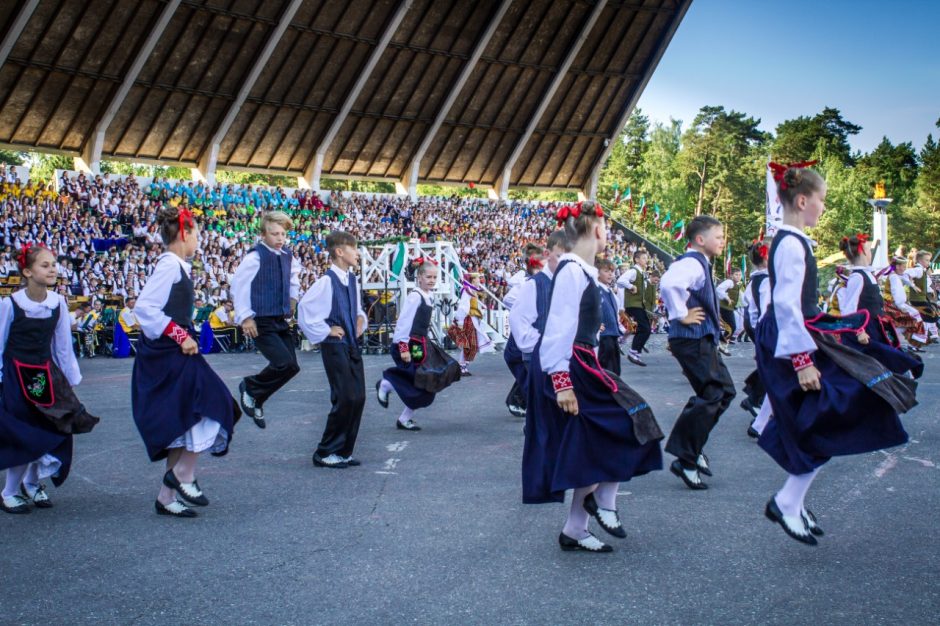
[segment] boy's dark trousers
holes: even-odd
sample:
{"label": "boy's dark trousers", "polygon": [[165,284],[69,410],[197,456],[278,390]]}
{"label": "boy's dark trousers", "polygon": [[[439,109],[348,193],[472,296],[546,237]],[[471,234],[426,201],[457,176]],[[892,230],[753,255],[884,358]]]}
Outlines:
{"label": "boy's dark trousers", "polygon": [[254,340],[255,346],[268,361],[268,365],[259,373],[244,379],[248,393],[253,397],[257,406],[262,406],[266,400],[295,376],[299,371],[289,324],[284,318],[272,317],[255,317],[258,335]]}
{"label": "boy's dark trousers", "polygon": [[651,334],[651,324],[649,316],[645,309],[636,307],[629,307],[624,310],[636,323],[636,331],[632,340],[631,348],[636,354],[641,354]]}
{"label": "boy's dark trousers", "polygon": [[352,346],[344,342],[324,342],[319,345],[330,387],[332,407],[328,415],[327,422],[317,453],[321,458],[336,454],[344,458],[352,456],[358,433],[365,401],[365,387],[363,361],[358,346]]}
{"label": "boy's dark trousers", "polygon": [[621,356],[619,346],[618,337],[614,336],[601,336],[599,339],[598,356],[598,360],[602,368],[620,376],[621,372]]}
{"label": "boy's dark trousers", "polygon": [[665,451],[675,456],[688,466],[694,466],[721,414],[727,409],[735,395],[734,383],[717,350],[717,346],[708,334],[701,339],[669,338],[669,346],[672,354],[676,358],[695,393],[688,401],[676,421],[665,447]]}

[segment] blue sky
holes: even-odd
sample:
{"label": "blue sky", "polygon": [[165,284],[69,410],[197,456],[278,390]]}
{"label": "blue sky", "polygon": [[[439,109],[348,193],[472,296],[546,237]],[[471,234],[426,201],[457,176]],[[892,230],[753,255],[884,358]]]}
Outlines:
{"label": "blue sky", "polygon": [[702,105],[721,105],[761,119],[761,129],[772,131],[782,120],[818,113],[827,105],[840,109],[844,118],[863,127],[860,134],[851,138],[853,150],[869,151],[886,136],[894,143],[910,141],[919,149],[928,134],[940,135],[935,123],[940,117],[940,0],[694,0],[638,104],[651,120],[665,122],[671,117],[683,120],[685,128]]}

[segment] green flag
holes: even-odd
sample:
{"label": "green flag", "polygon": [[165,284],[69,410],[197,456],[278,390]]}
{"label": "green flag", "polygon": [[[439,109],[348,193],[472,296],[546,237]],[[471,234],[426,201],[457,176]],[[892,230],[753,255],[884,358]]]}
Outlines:
{"label": "green flag", "polygon": [[391,280],[400,280],[405,264],[407,254],[406,253],[406,247],[404,242],[399,242],[391,268]]}

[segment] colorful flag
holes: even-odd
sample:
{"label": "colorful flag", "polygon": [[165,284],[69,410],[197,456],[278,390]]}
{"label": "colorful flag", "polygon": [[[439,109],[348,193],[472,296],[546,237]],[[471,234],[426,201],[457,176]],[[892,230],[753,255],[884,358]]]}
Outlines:
{"label": "colorful flag", "polygon": [[660,222],[660,211],[659,206],[657,203],[654,207],[654,215],[653,219],[654,225],[659,226]]}
{"label": "colorful flag", "polygon": [[726,249],[725,272],[725,276],[729,277],[731,272],[732,256],[732,249],[730,243]]}
{"label": "colorful flag", "polygon": [[628,201],[630,210],[632,211],[634,207],[633,199],[632,195],[632,191],[630,187],[628,187],[625,195],[625,199]]}
{"label": "colorful flag", "polygon": [[407,251],[404,242],[399,242],[398,247],[393,260],[391,268],[391,274],[390,279],[400,281],[407,258]]}
{"label": "colorful flag", "polygon": [[673,240],[678,241],[685,237],[685,225],[684,220],[680,220],[675,226],[673,230]]}
{"label": "colorful flag", "polygon": [[615,206],[620,203],[621,197],[621,193],[619,183],[614,183],[612,187],[613,195],[613,203]]}
{"label": "colorful flag", "polygon": [[[667,211],[667,214],[662,224],[661,228],[666,231],[670,230],[672,226],[671,213]],[[658,204],[656,207],[658,212]]]}

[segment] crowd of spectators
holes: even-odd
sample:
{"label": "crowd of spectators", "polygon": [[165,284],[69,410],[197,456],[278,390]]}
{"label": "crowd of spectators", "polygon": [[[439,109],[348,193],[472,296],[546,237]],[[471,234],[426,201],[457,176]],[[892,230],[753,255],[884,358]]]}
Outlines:
{"label": "crowd of spectators", "polygon": [[[157,210],[165,204],[188,206],[201,223],[202,240],[192,264],[196,294],[206,310],[222,307],[230,298],[229,285],[240,260],[254,245],[260,216],[266,210],[280,209],[292,216],[291,247],[301,263],[301,290],[306,290],[330,265],[324,245],[326,234],[337,229],[348,231],[362,242],[384,241],[401,237],[431,242],[442,239],[454,243],[466,270],[482,272],[486,286],[499,297],[507,292],[509,278],[523,266],[523,248],[528,241],[543,241],[555,226],[555,204],[518,202],[502,203],[469,197],[423,197],[413,200],[403,196],[332,193],[324,198],[310,190],[270,188],[250,185],[220,184],[211,187],[203,183],[155,178],[140,186],[135,178],[65,172],[56,184],[20,180],[13,169],[0,165],[0,211],[2,246],[0,281],[16,275],[16,251],[25,244],[41,244],[52,250],[60,260],[59,291],[77,305],[87,302],[93,309],[99,304],[120,311],[125,299],[140,292],[162,247],[154,223]],[[607,256],[628,264],[636,245],[625,243],[621,233],[612,234]]]}

